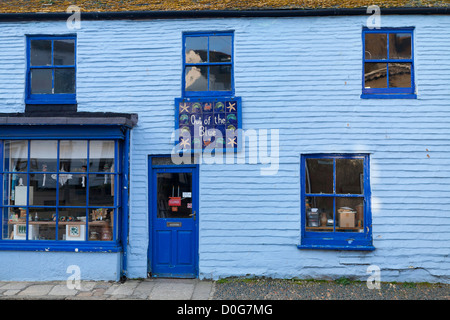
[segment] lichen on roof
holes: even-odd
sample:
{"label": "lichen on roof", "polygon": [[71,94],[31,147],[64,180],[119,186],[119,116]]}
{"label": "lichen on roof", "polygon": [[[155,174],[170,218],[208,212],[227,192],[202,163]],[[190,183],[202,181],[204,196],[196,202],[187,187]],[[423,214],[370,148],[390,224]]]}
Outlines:
{"label": "lichen on roof", "polygon": [[35,13],[54,12],[65,12],[70,5],[75,5],[79,7],[82,12],[110,12],[133,11],[176,11],[199,10],[262,10],[285,9],[314,9],[337,8],[358,8],[367,7],[371,5],[377,5],[381,8],[426,7],[450,7],[450,0],[337,0],[226,0],[117,0],[117,1],[105,0],[0,0],[0,13],[26,13],[31,12]]}

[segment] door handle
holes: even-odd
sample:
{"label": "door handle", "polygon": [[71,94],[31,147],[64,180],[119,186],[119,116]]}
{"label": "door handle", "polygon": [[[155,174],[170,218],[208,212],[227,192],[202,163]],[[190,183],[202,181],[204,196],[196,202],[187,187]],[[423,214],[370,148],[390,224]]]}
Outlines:
{"label": "door handle", "polygon": [[194,220],[196,220],[196,211],[193,212],[193,213],[188,216],[193,217]]}

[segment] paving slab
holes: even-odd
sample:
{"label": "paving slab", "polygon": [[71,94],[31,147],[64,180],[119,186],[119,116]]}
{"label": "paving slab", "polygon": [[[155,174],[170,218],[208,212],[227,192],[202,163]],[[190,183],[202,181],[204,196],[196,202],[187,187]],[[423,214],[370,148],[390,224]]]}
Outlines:
{"label": "paving slab", "polygon": [[34,284],[36,285],[31,285],[22,291],[17,294],[20,296],[46,296],[54,286],[55,285],[49,284]]}

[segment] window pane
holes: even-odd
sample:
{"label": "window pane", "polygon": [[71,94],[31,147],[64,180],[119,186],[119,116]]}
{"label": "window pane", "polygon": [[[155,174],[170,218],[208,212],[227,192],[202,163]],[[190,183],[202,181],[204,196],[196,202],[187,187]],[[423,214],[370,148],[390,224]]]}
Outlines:
{"label": "window pane", "polygon": [[26,234],[26,210],[23,210],[23,208],[3,208],[2,211],[3,220],[2,239],[19,240],[25,240]]}
{"label": "window pane", "polygon": [[86,209],[82,208],[60,208],[58,212],[59,221],[58,224],[58,240],[75,241],[86,241]]}
{"label": "window pane", "polygon": [[337,197],[336,200],[336,204],[337,214],[336,212],[337,226],[336,231],[343,232],[364,232],[364,220],[363,222],[364,217],[363,206],[364,202],[362,197]]}
{"label": "window pane", "polygon": [[[57,181],[57,177],[56,173],[52,174],[30,174],[29,203],[30,205],[45,206],[56,206],[56,190],[58,186]],[[18,190],[16,186],[16,199],[22,193],[26,193],[26,190],[19,189]],[[63,179],[63,176],[59,176],[60,180]]]}
{"label": "window pane", "polygon": [[48,66],[52,65],[51,48],[51,40],[31,40],[30,57],[30,65],[33,66]]}
{"label": "window pane", "polygon": [[65,140],[60,142],[60,164],[59,169],[67,172],[86,172],[87,164],[87,141],[83,140]]}
{"label": "window pane", "polygon": [[365,59],[387,59],[387,35],[384,33],[365,33]]}
{"label": "window pane", "polygon": [[110,173],[114,172],[115,141],[97,140],[91,140],[89,148],[89,172],[105,172]]}
{"label": "window pane", "polygon": [[57,141],[53,140],[30,140],[30,171],[39,172],[56,172],[58,168],[57,167]]}
{"label": "window pane", "polygon": [[185,41],[185,45],[186,63],[196,63],[207,62],[208,42],[208,37],[186,37]]}
{"label": "window pane", "polygon": [[73,174],[63,173],[59,172],[59,205],[64,206],[86,206],[86,176],[81,174]]}
{"label": "window pane", "polygon": [[389,63],[389,87],[396,88],[409,88],[412,86],[411,81],[411,63]]}
{"label": "window pane", "polygon": [[31,93],[34,94],[52,94],[52,69],[32,69],[31,72]]}
{"label": "window pane", "polygon": [[341,194],[363,194],[364,189],[363,170],[363,159],[336,159],[336,193]]}
{"label": "window pane", "polygon": [[232,36],[211,36],[209,41],[210,41],[209,47],[210,55],[210,62],[231,62],[232,46]]}
{"label": "window pane", "polygon": [[111,174],[89,174],[89,206],[114,206],[114,195],[115,175]]}
{"label": "window pane", "polygon": [[27,190],[27,174],[25,173],[20,174],[17,173],[13,174],[7,174],[3,175],[3,205],[9,205],[26,206],[27,202],[26,194]]}
{"label": "window pane", "polygon": [[333,214],[333,197],[306,197],[305,201],[306,223],[306,230],[310,231],[333,232],[334,225]]}
{"label": "window pane", "polygon": [[188,91],[207,91],[208,89],[208,68],[206,67],[186,67],[185,70],[185,90]]}
{"label": "window pane", "polygon": [[211,66],[210,69],[210,81],[209,90],[212,91],[230,91],[231,89],[231,66]]}
{"label": "window pane", "polygon": [[411,59],[411,33],[390,33],[389,36],[389,55],[390,59]]}
{"label": "window pane", "polygon": [[387,88],[387,63],[364,63],[365,68],[364,83],[365,88]]}
{"label": "window pane", "polygon": [[109,241],[113,240],[113,231],[115,226],[114,221],[114,210],[105,208],[99,208],[97,209],[90,209],[89,216],[89,236],[88,240],[93,241]]}
{"label": "window pane", "polygon": [[5,141],[4,146],[4,171],[27,171],[28,155],[28,141],[24,140],[18,140],[16,141]]}
{"label": "window pane", "polygon": [[32,229],[31,232],[32,237],[29,240],[56,240],[56,208],[30,208],[29,211],[30,218],[29,219],[29,227]]}
{"label": "window pane", "polygon": [[68,94],[75,93],[75,69],[73,68],[64,68],[62,69],[55,69],[54,72],[55,79],[54,80],[54,93],[57,94]]}
{"label": "window pane", "polygon": [[[191,218],[192,210],[192,178],[191,173],[157,173],[157,218]],[[178,204],[174,202],[169,205],[170,198],[182,198],[180,199],[172,199],[181,201]],[[183,193],[190,193],[191,197],[183,197]]]}
{"label": "window pane", "polygon": [[75,64],[74,57],[74,45],[75,41],[73,40],[55,40],[54,43],[54,50],[53,52],[54,56],[54,60],[53,64],[56,65],[73,65]]}
{"label": "window pane", "polygon": [[306,159],[306,182],[305,189],[306,193],[333,193],[333,159]]}

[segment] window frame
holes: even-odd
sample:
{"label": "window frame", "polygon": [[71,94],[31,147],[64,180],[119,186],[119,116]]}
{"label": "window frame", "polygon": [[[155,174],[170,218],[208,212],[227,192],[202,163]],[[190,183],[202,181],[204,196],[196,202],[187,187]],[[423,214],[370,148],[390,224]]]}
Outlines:
{"label": "window frame", "polygon": [[[73,33],[68,35],[26,35],[26,51],[27,67],[26,71],[25,102],[27,104],[76,104],[77,74],[77,37]],[[65,68],[74,68],[75,76],[75,93],[67,94],[31,94],[31,69],[63,69]],[[31,66],[31,40],[52,40],[52,49],[51,53],[52,57],[52,65],[48,66]],[[74,40],[74,65],[53,65],[53,40]],[[54,77],[53,75],[52,80],[53,82]]]}
{"label": "window frame", "polygon": [[[87,236],[84,241],[64,240],[32,240],[30,239],[22,240],[4,239],[0,234],[0,251],[52,251],[85,252],[120,252],[122,249],[122,241],[124,234],[124,228],[122,222],[126,210],[123,206],[124,188],[121,187],[125,181],[123,174],[126,159],[125,155],[126,141],[123,136],[121,129],[108,128],[102,132],[94,130],[75,128],[69,126],[62,135],[54,135],[59,129],[48,130],[43,128],[35,131],[33,136],[27,134],[28,130],[14,129],[8,134],[0,137],[0,155],[2,163],[0,170],[0,178],[2,182],[0,185],[0,208],[1,212],[0,223],[0,230],[3,230],[5,221],[3,209],[10,207],[22,207],[24,206],[5,205],[4,192],[4,176],[12,173],[9,171],[4,171],[4,151],[5,141],[24,140],[28,140],[28,161],[26,174],[29,181],[30,175],[38,173],[30,170],[30,151],[29,146],[32,140],[72,141],[77,140],[89,140],[87,141],[103,140],[114,141],[115,145],[114,157],[114,164],[115,170],[111,174],[115,176],[114,192],[115,196],[113,206],[100,206],[96,205],[76,206],[63,206],[64,209],[69,208],[85,208],[87,216],[90,210],[96,208],[110,208],[114,209],[114,215],[113,236],[112,240],[105,241],[97,240],[89,240]],[[61,207],[57,204],[54,206],[48,206],[36,205],[30,207],[49,207]],[[89,228],[89,222],[86,218],[86,234],[88,234]],[[26,223],[28,237],[29,215],[28,213]],[[27,212],[29,212],[28,197],[28,190],[27,193]],[[91,172],[87,171],[87,174],[96,174],[99,172]],[[88,189],[86,195],[86,202],[89,198]],[[58,161],[59,159],[59,142],[58,144]],[[76,174],[81,172],[70,172]],[[89,178],[87,177],[86,184]],[[89,152],[89,142],[88,147]]]}
{"label": "window frame", "polygon": [[[204,31],[200,32],[183,32],[182,37],[182,97],[230,97],[234,96],[235,92],[234,81],[234,31],[211,31],[209,32]],[[186,55],[185,51],[186,45],[186,37],[209,37],[218,35],[222,36],[231,36],[231,62],[209,62],[195,63],[186,63]],[[209,91],[209,67],[212,66],[222,66],[220,65],[231,66],[231,90],[225,91]],[[185,86],[186,84],[185,73],[186,75],[186,68],[191,66],[203,66],[208,67],[208,77],[207,81],[208,85],[208,91],[187,91]],[[208,39],[208,58],[209,56],[209,41]]]}
{"label": "window frame", "polygon": [[[362,91],[361,98],[370,98],[393,99],[413,99],[417,98],[415,85],[414,40],[414,27],[398,28],[389,28],[371,29],[364,27],[362,31]],[[411,59],[390,59],[389,54],[389,34],[394,34],[397,33],[407,33],[411,35]],[[365,59],[365,38],[366,34],[373,34],[375,33],[383,33],[387,34],[387,55],[386,59]],[[389,88],[389,68],[388,64],[393,62],[406,63],[411,63],[411,87],[403,88]],[[387,63],[387,88],[365,88],[365,62],[374,63]]]}
{"label": "window frame", "polygon": [[[300,164],[300,185],[301,194],[300,198],[301,216],[301,235],[299,249],[319,249],[342,250],[354,250],[371,251],[375,249],[372,243],[372,225],[371,202],[369,154],[302,154]],[[364,178],[364,193],[359,196],[363,198],[364,210],[363,228],[364,232],[315,232],[306,230],[306,210],[305,201],[306,197],[332,197],[335,199],[341,197],[352,197],[360,195],[336,194],[335,186],[336,176],[336,159],[362,159],[364,168],[363,170]],[[305,187],[306,179],[305,169],[306,159],[333,159],[333,194],[328,194],[322,193],[318,194],[310,193],[306,193]],[[334,204],[334,213],[336,216],[336,207]]]}

